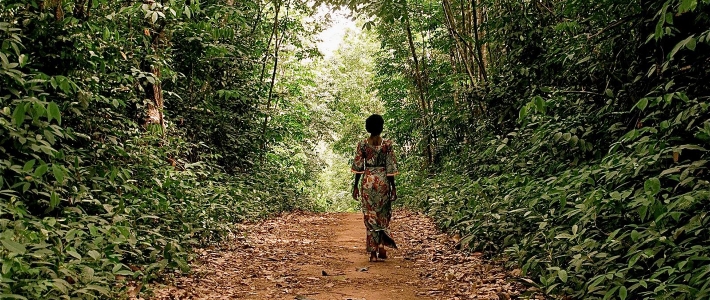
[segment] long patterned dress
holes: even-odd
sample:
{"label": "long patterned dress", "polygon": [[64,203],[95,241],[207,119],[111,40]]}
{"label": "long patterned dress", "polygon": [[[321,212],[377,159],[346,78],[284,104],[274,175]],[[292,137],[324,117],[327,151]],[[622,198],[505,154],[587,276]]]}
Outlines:
{"label": "long patterned dress", "polygon": [[364,215],[364,221],[367,231],[366,243],[368,252],[376,251],[380,244],[393,248],[397,248],[396,244],[389,230],[389,225],[391,217],[392,205],[390,197],[390,185],[386,177],[399,174],[391,140],[386,140],[379,146],[374,146],[370,145],[365,141],[359,142],[357,146],[356,155],[351,168],[353,173],[363,174],[360,191],[361,195],[362,211]]}

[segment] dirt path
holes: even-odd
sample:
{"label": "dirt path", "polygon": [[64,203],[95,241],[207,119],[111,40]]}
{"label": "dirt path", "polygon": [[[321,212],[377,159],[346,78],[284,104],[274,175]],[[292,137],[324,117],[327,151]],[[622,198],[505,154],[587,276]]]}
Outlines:
{"label": "dirt path", "polygon": [[364,246],[365,232],[361,214],[331,214],[291,213],[257,224],[243,225],[240,231],[247,234],[235,239],[230,245],[219,250],[203,250],[198,260],[193,262],[193,275],[175,279],[172,286],[157,288],[155,299],[328,299],[376,300],[395,299],[507,299],[518,294],[522,287],[505,279],[507,275],[500,267],[483,263],[477,254],[468,255],[453,249],[454,243],[445,235],[438,233],[429,219],[421,215],[403,211],[396,212],[391,228],[401,249],[388,251],[389,259],[384,262],[369,262]]}

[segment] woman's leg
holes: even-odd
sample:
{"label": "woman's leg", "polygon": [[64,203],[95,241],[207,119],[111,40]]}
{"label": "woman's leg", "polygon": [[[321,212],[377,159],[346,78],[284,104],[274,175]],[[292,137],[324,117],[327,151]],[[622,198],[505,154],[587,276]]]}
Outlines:
{"label": "woman's leg", "polygon": [[376,213],[372,204],[369,200],[370,200],[369,194],[371,193],[371,190],[367,190],[363,189],[362,200],[362,206],[363,218],[366,231],[366,251],[371,254],[370,261],[374,256],[375,260],[378,247],[378,241],[375,230],[376,220]]}
{"label": "woman's leg", "polygon": [[388,259],[386,249],[384,248],[384,244],[380,244],[379,247],[378,254],[378,258],[383,259]]}

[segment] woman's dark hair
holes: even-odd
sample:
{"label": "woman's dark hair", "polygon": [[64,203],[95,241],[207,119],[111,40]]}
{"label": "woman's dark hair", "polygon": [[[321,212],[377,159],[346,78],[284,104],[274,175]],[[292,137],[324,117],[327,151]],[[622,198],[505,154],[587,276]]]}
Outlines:
{"label": "woman's dark hair", "polygon": [[383,117],[377,114],[373,114],[366,119],[365,123],[365,127],[367,131],[373,135],[378,135],[382,133],[384,124],[384,120]]}

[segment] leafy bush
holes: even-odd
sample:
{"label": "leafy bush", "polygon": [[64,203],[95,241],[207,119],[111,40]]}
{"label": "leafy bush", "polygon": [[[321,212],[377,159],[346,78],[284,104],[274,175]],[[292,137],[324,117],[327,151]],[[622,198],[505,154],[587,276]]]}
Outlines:
{"label": "leafy bush", "polygon": [[[489,70],[492,82],[466,95],[486,107],[486,114],[466,116],[442,99],[439,120],[431,126],[439,135],[438,150],[442,159],[434,167],[409,174],[401,192],[410,205],[425,209],[445,229],[463,234],[462,244],[487,254],[506,257],[511,268],[519,268],[541,294],[582,299],[702,299],[710,297],[710,236],[707,230],[710,201],[707,164],[710,123],[708,109],[708,69],[702,64],[709,59],[708,1],[645,1],[643,7],[629,1],[582,3],[575,1],[551,1],[550,12],[529,20],[525,12],[490,6],[489,19],[483,28],[489,33],[489,44],[506,43],[506,50]],[[407,160],[411,169],[422,163],[423,154],[411,153]],[[408,112],[399,105],[397,114]]]}
{"label": "leafy bush", "polygon": [[[232,224],[263,217],[284,210],[310,206],[309,200],[299,197],[302,182],[312,172],[308,164],[284,171],[283,166],[301,161],[272,149],[279,145],[265,145],[258,139],[262,116],[258,102],[266,93],[259,74],[261,54],[272,28],[257,2],[234,5],[180,1],[147,4],[109,1],[4,1],[0,8],[0,244],[1,277],[0,298],[38,299],[75,298],[113,298],[126,293],[128,281],[148,282],[169,271],[188,271],[189,249],[217,243],[233,230]],[[158,124],[146,120],[157,95],[165,95],[166,109]],[[209,23],[235,28],[234,32],[214,30]],[[192,80],[183,86],[181,79],[189,76]],[[257,20],[247,28],[245,19]]]}

